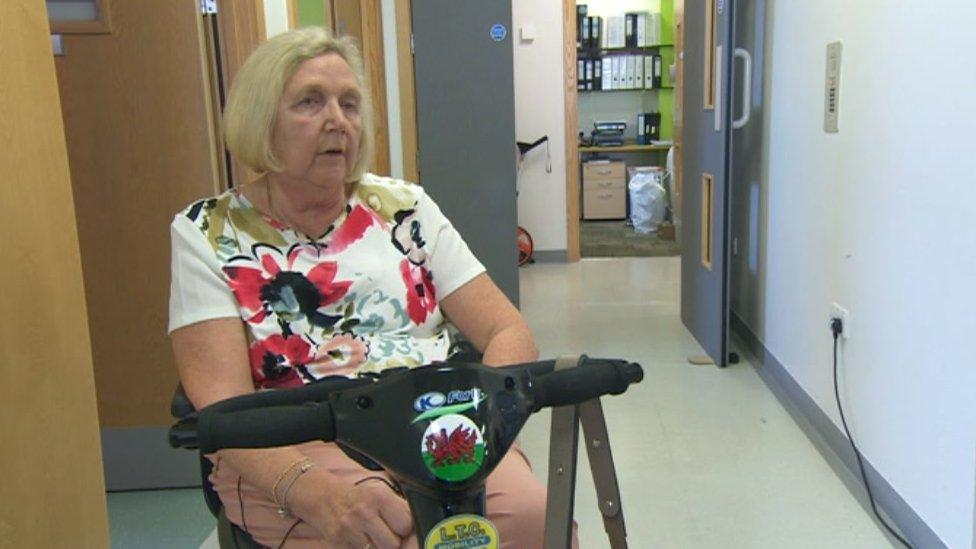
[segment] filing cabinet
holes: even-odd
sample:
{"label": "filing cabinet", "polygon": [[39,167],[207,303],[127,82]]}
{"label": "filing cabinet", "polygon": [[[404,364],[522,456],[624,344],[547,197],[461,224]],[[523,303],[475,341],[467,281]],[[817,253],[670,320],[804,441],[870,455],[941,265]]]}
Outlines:
{"label": "filing cabinet", "polygon": [[587,220],[604,219],[621,219],[626,217],[626,170],[624,161],[590,161],[582,164],[583,210],[583,218]]}

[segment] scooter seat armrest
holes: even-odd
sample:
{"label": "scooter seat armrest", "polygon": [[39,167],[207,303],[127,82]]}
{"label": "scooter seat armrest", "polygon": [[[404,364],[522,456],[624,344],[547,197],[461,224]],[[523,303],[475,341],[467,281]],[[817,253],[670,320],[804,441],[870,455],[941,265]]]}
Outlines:
{"label": "scooter seat armrest", "polygon": [[194,406],[186,394],[181,384],[177,384],[170,406],[170,413],[174,418],[181,419],[196,411]]}

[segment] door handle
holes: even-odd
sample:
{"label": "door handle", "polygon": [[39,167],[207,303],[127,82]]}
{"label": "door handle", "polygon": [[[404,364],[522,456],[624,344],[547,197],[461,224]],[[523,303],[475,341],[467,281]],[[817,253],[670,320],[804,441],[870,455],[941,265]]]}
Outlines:
{"label": "door handle", "polygon": [[748,50],[741,48],[735,48],[734,53],[734,58],[741,58],[743,62],[742,111],[741,117],[732,122],[733,129],[739,129],[743,127],[748,123],[751,116],[751,92],[752,70],[752,58]]}

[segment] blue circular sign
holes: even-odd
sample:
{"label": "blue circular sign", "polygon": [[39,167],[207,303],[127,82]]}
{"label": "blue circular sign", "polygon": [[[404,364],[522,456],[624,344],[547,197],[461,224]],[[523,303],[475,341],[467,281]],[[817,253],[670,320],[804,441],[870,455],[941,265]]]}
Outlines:
{"label": "blue circular sign", "polygon": [[491,27],[490,32],[491,37],[494,41],[499,42],[505,39],[507,35],[507,30],[505,26],[501,24],[496,24]]}
{"label": "blue circular sign", "polygon": [[415,400],[414,407],[417,412],[424,412],[438,408],[444,404],[446,400],[445,395],[439,392],[429,392],[420,396]]}

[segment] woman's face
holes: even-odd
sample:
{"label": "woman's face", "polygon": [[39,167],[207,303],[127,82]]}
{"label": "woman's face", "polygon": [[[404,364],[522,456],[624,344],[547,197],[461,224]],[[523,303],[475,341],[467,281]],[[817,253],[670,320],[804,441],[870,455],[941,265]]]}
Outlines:
{"label": "woman's face", "polygon": [[320,185],[342,183],[356,164],[362,129],[361,111],[362,95],[354,73],[348,63],[339,54],[329,53],[302,62],[286,84],[278,105],[278,112],[273,135],[274,152],[284,166],[283,175]]}

